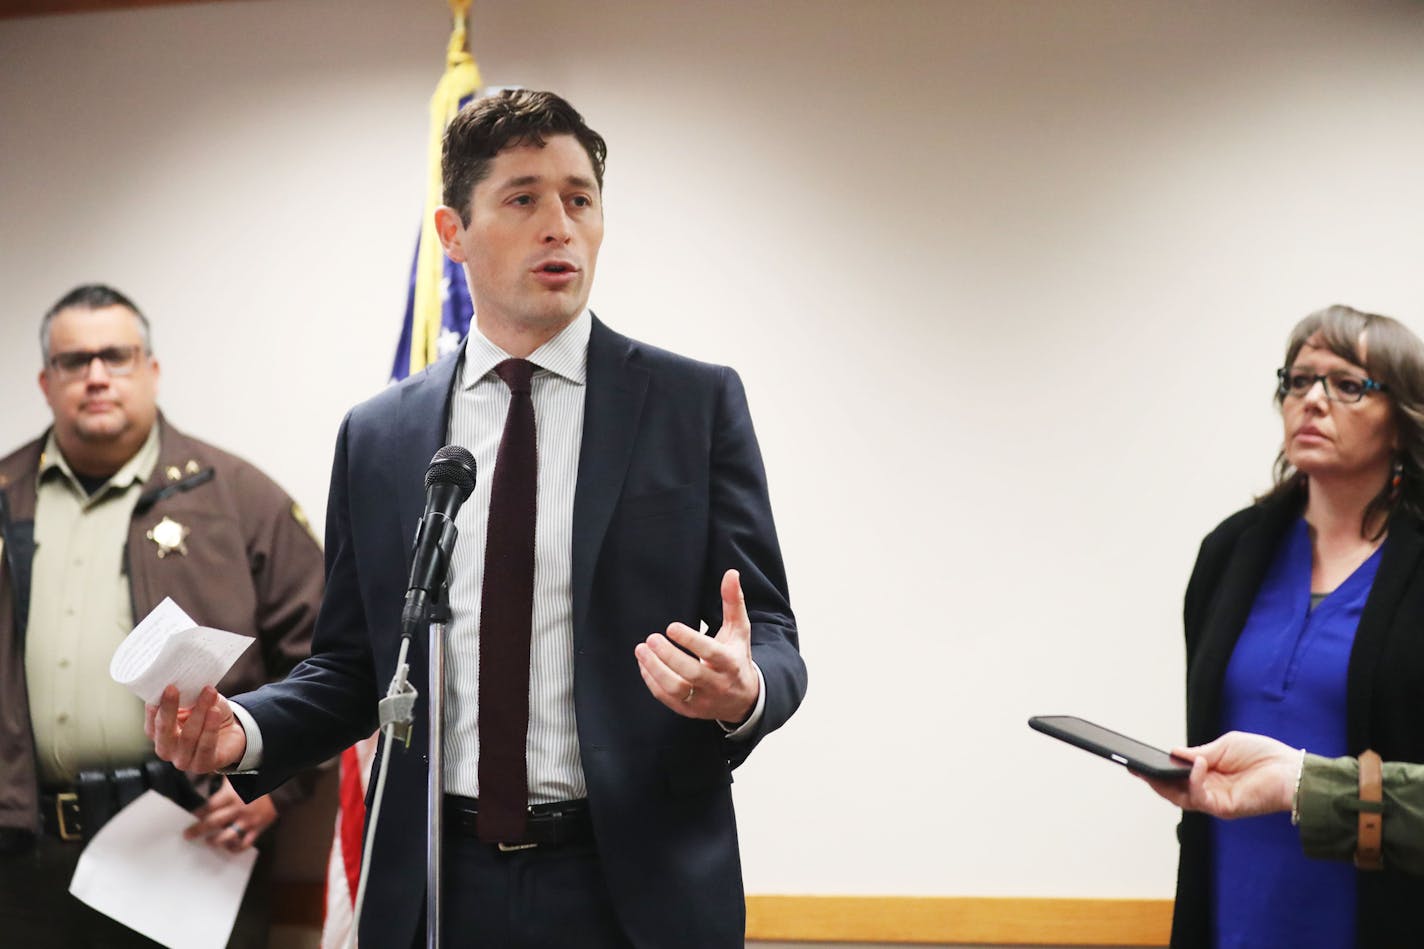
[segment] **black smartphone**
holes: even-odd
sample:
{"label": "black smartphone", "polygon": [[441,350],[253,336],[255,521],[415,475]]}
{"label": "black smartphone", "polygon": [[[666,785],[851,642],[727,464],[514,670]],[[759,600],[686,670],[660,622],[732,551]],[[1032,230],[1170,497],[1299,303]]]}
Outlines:
{"label": "black smartphone", "polygon": [[1191,772],[1191,762],[1171,755],[1167,752],[1075,716],[1033,716],[1027,721],[1031,728],[1123,765],[1130,771],[1159,779],[1185,779]]}

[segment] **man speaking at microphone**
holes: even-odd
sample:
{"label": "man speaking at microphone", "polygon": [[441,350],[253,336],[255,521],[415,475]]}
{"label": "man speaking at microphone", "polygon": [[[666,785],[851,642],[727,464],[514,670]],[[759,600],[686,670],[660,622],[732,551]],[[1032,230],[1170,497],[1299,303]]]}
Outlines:
{"label": "man speaking at microphone", "polygon": [[[732,370],[686,359],[618,335],[586,309],[603,232],[604,142],[567,102],[548,92],[513,91],[472,102],[449,125],[443,147],[444,202],[435,219],[447,256],[464,265],[475,307],[475,327],[460,351],[350,411],[337,438],[327,521],[327,589],[310,658],[284,682],[227,701],[208,688],[192,709],[178,709],[174,689],[148,715],[157,753],[184,769],[256,771],[232,780],[242,795],[269,792],[306,764],[329,757],[376,728],[378,701],[397,661],[399,624],[426,463],[447,442],[470,449],[479,472],[474,492],[457,514],[445,659],[443,945],[479,947],[743,947],[745,913],[730,772],[797,708],[807,686],[760,455],[741,383]],[[394,750],[359,937],[370,948],[424,942],[426,739],[421,697],[410,750]],[[419,636],[411,649],[411,679],[423,684],[427,662]]]}

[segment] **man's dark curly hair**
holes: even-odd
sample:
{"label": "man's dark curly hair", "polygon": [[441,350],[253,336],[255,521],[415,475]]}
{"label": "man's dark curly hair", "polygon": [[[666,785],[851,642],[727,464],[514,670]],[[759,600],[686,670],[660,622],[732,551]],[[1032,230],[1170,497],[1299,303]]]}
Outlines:
{"label": "man's dark curly hair", "polygon": [[586,125],[581,115],[565,100],[550,91],[507,90],[496,94],[475,99],[463,108],[450,123],[444,135],[442,157],[443,203],[459,211],[465,226],[470,222],[470,203],[474,187],[488,176],[494,158],[505,148],[527,145],[543,147],[550,136],[571,134],[588,154],[598,186],[601,192],[607,150],[604,138]]}

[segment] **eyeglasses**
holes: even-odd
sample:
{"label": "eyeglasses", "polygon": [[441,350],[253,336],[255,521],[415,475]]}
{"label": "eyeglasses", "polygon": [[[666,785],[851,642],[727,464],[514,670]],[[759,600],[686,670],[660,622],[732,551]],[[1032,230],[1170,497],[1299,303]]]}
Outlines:
{"label": "eyeglasses", "polygon": [[53,354],[49,360],[49,366],[61,379],[75,379],[86,375],[95,358],[102,361],[108,373],[115,375],[129,375],[137,366],[143,347],[130,345],[128,346],[112,346],[97,350],[70,351]]}
{"label": "eyeglasses", "polygon": [[1388,385],[1342,370],[1337,370],[1324,374],[1281,368],[1276,371],[1278,382],[1278,394],[1281,398],[1290,397],[1304,398],[1318,381],[1323,384],[1325,397],[1329,400],[1344,403],[1359,403],[1370,391],[1388,392]]}

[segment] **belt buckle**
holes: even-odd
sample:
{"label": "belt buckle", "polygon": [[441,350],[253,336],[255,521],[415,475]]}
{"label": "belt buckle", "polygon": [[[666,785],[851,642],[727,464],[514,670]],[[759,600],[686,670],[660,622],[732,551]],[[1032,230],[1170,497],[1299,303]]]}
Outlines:
{"label": "belt buckle", "polygon": [[539,842],[533,842],[517,844],[512,844],[503,842],[499,842],[496,847],[500,852],[509,853],[533,849],[539,846]]}
{"label": "belt buckle", "polygon": [[77,812],[78,804],[78,795],[74,792],[62,792],[55,795],[55,805],[58,831],[61,840],[69,842],[82,840],[82,830],[71,831],[66,820],[66,804],[73,804]]}

